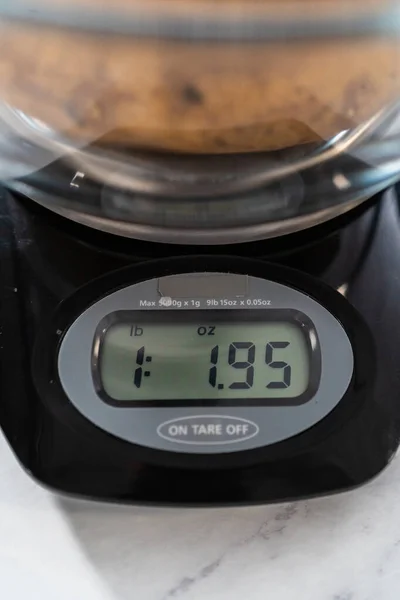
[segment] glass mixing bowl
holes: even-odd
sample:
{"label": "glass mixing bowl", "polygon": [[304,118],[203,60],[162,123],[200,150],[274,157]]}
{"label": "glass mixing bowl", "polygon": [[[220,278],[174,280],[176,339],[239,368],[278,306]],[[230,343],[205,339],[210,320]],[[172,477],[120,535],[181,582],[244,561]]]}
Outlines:
{"label": "glass mixing bowl", "polygon": [[371,0],[66,0],[14,1],[0,0],[0,175],[7,185],[49,208],[81,223],[128,237],[175,243],[231,243],[281,235],[319,223],[348,210],[395,181],[400,175],[399,117],[400,95],[400,3]]}

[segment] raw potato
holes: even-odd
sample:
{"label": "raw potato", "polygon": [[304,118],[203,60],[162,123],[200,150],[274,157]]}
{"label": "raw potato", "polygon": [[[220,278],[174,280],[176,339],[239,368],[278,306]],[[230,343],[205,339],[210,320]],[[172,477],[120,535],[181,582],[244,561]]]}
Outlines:
{"label": "raw potato", "polygon": [[124,146],[196,153],[225,153],[273,150],[328,138],[343,130],[361,123],[399,95],[399,51],[396,39],[365,38],[302,42],[234,45],[135,40],[127,37],[81,34],[41,27],[24,27],[3,23],[0,32],[0,66],[1,96],[4,101],[71,138]]}

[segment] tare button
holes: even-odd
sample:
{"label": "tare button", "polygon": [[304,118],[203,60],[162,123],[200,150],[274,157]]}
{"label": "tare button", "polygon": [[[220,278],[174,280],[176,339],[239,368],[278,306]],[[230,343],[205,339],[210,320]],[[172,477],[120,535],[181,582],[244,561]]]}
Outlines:
{"label": "tare button", "polygon": [[200,415],[194,416],[182,417],[164,422],[158,426],[157,432],[160,437],[166,440],[176,443],[198,445],[210,445],[238,443],[254,437],[259,433],[259,428],[257,424],[249,420],[237,417],[221,415]]}

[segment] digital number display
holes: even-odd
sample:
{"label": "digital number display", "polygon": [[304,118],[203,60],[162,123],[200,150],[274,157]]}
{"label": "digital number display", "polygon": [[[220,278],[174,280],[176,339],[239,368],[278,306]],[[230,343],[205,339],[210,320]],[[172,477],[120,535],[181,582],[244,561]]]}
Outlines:
{"label": "digital number display", "polygon": [[300,323],[281,320],[277,321],[243,321],[211,320],[198,322],[194,313],[192,322],[154,322],[135,320],[112,323],[103,333],[98,362],[98,373],[102,388],[107,396],[115,401],[178,400],[295,398],[305,393],[310,383],[311,358],[306,336]]}

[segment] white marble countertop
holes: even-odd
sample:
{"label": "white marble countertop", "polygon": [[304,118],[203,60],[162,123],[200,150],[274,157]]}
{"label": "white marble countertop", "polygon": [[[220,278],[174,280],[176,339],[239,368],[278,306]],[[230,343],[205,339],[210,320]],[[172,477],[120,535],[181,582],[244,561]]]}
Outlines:
{"label": "white marble countertop", "polygon": [[5,600],[169,600],[396,600],[400,598],[400,458],[395,459],[389,468],[371,484],[356,491],[328,498],[271,506],[213,509],[163,509],[113,506],[58,498],[33,483],[16,462],[4,439],[0,438],[0,597]]}

